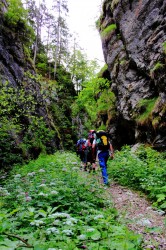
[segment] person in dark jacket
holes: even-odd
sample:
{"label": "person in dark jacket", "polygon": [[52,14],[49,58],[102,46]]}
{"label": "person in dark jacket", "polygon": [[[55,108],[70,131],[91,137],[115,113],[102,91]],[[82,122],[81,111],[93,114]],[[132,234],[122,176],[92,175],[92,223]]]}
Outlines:
{"label": "person in dark jacket", "polygon": [[84,138],[82,138],[78,140],[76,144],[76,150],[77,156],[79,156],[82,163],[84,166],[85,160],[85,147],[86,139]]}
{"label": "person in dark jacket", "polygon": [[93,140],[95,139],[95,130],[90,130],[88,136],[88,138],[85,144],[85,158],[84,165],[84,169],[86,172],[89,167],[89,171],[90,173],[92,169],[94,173],[96,169],[96,149],[92,149]]}
{"label": "person in dark jacket", "polygon": [[[109,156],[112,160],[114,157],[114,152],[112,144],[108,135],[105,131],[99,131],[96,133],[96,137],[93,142],[92,147],[93,149],[97,148],[97,155],[102,174],[103,182],[105,185],[109,185],[108,179],[107,166],[107,162],[109,158]],[[105,140],[105,144],[107,144],[108,145],[104,145],[104,143],[101,143],[99,142],[103,140]],[[100,135],[100,136],[97,135],[101,134]]]}

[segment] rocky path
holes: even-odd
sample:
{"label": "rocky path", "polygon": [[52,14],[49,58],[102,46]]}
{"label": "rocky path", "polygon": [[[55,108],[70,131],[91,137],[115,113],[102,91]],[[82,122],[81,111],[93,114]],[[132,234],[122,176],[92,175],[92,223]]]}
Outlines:
{"label": "rocky path", "polygon": [[101,188],[105,188],[106,195],[108,195],[108,199],[111,198],[114,206],[117,210],[119,215],[119,220],[124,224],[130,229],[137,233],[142,235],[144,243],[143,244],[144,250],[166,250],[166,216],[163,212],[152,207],[152,205],[147,199],[145,195],[138,193],[140,192],[133,191],[128,188],[122,186],[112,181],[110,186],[106,188],[103,187],[100,168],[98,167],[95,175],[93,175],[98,181],[99,185],[101,185]]}
{"label": "rocky path", "polygon": [[141,195],[140,194],[130,190],[115,183],[112,183],[108,189],[107,187],[107,192],[111,195],[115,207],[118,211],[120,220],[121,220],[132,230],[142,235],[144,239],[144,249],[148,250],[151,249],[159,249],[166,250],[166,216],[161,212],[163,211],[158,211],[152,208],[151,204],[147,201],[146,197]]}

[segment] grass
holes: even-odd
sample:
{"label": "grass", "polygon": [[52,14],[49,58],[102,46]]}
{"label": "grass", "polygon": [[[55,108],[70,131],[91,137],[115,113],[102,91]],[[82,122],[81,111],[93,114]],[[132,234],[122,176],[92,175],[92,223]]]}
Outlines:
{"label": "grass", "polygon": [[101,32],[101,37],[104,38],[106,38],[111,32],[115,30],[117,26],[115,25],[117,24],[112,24],[108,26]]}
{"label": "grass", "polygon": [[144,99],[140,100],[140,103],[139,101],[138,107],[142,108],[141,107],[145,108],[144,109],[144,112],[140,114],[137,118],[138,119],[136,119],[139,124],[144,124],[150,120],[151,118],[152,112],[155,106],[155,104],[157,100],[157,98],[152,98],[154,99]]}

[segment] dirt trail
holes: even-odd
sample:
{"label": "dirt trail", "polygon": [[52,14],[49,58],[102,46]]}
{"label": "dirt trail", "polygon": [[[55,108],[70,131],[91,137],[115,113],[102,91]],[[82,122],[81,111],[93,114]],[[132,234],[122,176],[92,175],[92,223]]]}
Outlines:
{"label": "dirt trail", "polygon": [[103,187],[101,173],[99,166],[97,166],[96,173],[93,177],[94,177],[99,181],[99,185],[101,185],[101,188],[105,188],[106,193],[108,194],[108,199],[109,197],[112,199],[114,207],[118,210],[119,220],[123,222],[128,228],[137,233],[142,235],[144,243],[143,244],[144,250],[166,250],[166,216],[163,212],[152,207],[152,204],[147,200],[146,196],[135,191],[133,191],[128,188],[122,186],[112,181],[109,187]]}
{"label": "dirt trail", "polygon": [[155,210],[147,200],[146,197],[119,185],[115,183],[113,183],[107,188],[107,192],[112,195],[113,202],[115,207],[118,211],[120,219],[132,230],[142,235],[144,239],[144,249],[159,249],[166,250],[166,225],[164,225],[164,221],[166,222],[166,216],[160,211]]}

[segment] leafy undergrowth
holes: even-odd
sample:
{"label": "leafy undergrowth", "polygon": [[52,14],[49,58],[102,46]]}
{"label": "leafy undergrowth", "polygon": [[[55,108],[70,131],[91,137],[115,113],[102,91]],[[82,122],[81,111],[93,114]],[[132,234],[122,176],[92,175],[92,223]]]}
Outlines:
{"label": "leafy undergrowth", "polygon": [[127,227],[116,220],[117,213],[105,192],[107,192],[99,183],[93,175],[82,172],[79,168],[80,162],[76,155],[69,152],[58,152],[51,156],[41,156],[36,161],[32,161],[27,165],[14,167],[8,178],[4,177],[3,186],[0,187],[0,234],[0,250],[22,250],[27,248],[37,250],[75,250],[79,249],[100,250],[126,250],[141,249],[141,237],[128,230]]}
{"label": "leafy undergrowth", "polygon": [[154,206],[163,210],[166,210],[166,157],[165,153],[160,153],[148,147],[141,146],[134,152],[129,146],[125,146],[122,150],[116,153],[116,157],[113,161],[109,162],[109,174],[113,179],[121,184],[121,185],[130,187],[137,190],[144,192],[153,203]]}

